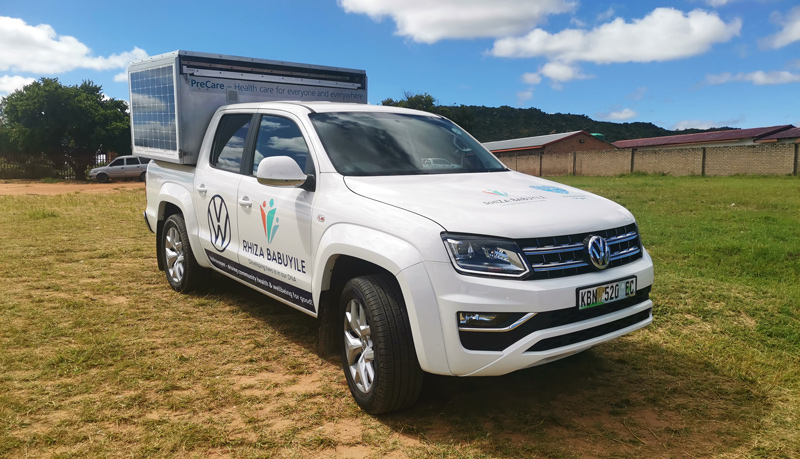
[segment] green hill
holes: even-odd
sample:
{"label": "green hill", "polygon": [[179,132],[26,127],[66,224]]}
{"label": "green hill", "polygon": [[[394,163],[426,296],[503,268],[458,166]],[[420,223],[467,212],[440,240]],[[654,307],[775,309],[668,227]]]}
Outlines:
{"label": "green hill", "polygon": [[564,114],[560,113],[550,114],[535,108],[515,108],[507,106],[496,107],[474,106],[437,106],[433,97],[427,94],[406,94],[403,100],[386,99],[381,104],[413,108],[443,115],[449,118],[467,130],[481,142],[486,142],[583,130],[604,135],[604,141],[611,142],[622,140],[683,134],[731,129],[732,128],[715,128],[707,130],[691,129],[676,131],[668,130],[650,123],[639,122],[627,123],[619,123],[594,120],[585,115]]}

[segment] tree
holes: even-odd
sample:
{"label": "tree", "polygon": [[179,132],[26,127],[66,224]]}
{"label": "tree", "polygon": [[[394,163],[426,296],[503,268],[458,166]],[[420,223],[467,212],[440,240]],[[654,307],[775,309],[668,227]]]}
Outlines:
{"label": "tree", "polygon": [[130,154],[130,129],[127,105],[124,101],[105,97],[100,86],[85,80],[81,85],[67,86],[61,84],[57,78],[42,78],[5,97],[0,105],[0,124],[14,147],[20,151],[32,154],[44,154],[55,163],[65,162],[74,170],[76,180],[84,180],[87,168],[92,164],[97,153],[111,151],[123,154]]}
{"label": "tree", "polygon": [[416,94],[406,91],[404,94],[404,99],[396,101],[391,98],[384,99],[381,104],[385,106],[394,106],[436,113],[436,103],[435,98],[427,93]]}

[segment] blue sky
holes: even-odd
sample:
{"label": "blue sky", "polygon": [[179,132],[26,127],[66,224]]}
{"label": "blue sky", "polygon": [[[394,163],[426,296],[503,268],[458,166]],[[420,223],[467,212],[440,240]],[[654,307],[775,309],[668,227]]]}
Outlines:
{"label": "blue sky", "polygon": [[102,85],[109,97],[129,99],[124,73],[129,60],[179,49],[363,69],[369,74],[369,102],[377,104],[386,98],[402,98],[404,92],[429,92],[440,104],[533,107],[552,113],[584,114],[596,119],[624,122],[647,121],[669,129],[724,126],[745,128],[800,123],[800,5],[794,0],[690,0],[667,2],[638,1],[632,2],[549,0],[297,0],[157,2],[59,1],[39,0],[7,2],[0,9],[0,97],[38,77],[57,77],[67,85],[88,79]]}

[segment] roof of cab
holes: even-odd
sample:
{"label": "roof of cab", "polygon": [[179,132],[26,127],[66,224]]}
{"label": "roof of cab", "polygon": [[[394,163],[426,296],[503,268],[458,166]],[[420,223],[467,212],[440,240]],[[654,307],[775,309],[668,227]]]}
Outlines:
{"label": "roof of cab", "polygon": [[318,101],[268,101],[270,102],[240,103],[220,107],[221,110],[254,110],[265,109],[286,109],[290,111],[304,111],[308,113],[357,112],[370,112],[399,113],[438,117],[439,115],[427,112],[416,110],[390,106],[349,103],[345,103]]}

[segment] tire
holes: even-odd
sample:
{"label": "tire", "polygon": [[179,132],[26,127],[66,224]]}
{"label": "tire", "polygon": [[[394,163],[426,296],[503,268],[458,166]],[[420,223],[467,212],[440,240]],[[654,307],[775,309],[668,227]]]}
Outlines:
{"label": "tire", "polygon": [[99,173],[96,178],[99,183],[108,183],[110,180],[108,175],[104,173]]}
{"label": "tire", "polygon": [[414,403],[421,392],[423,373],[418,362],[405,306],[396,280],[390,275],[369,275],[352,279],[345,285],[340,302],[340,312],[344,328],[341,361],[350,391],[358,405],[369,414],[379,414],[404,408]]}
{"label": "tire", "polygon": [[198,264],[193,254],[189,241],[184,219],[181,214],[173,214],[165,221],[161,235],[161,255],[163,259],[166,277],[171,287],[177,292],[186,293],[196,290],[205,283],[209,271]]}
{"label": "tire", "polygon": [[146,172],[142,172],[139,176],[139,181],[141,182],[145,182],[146,180]]}

